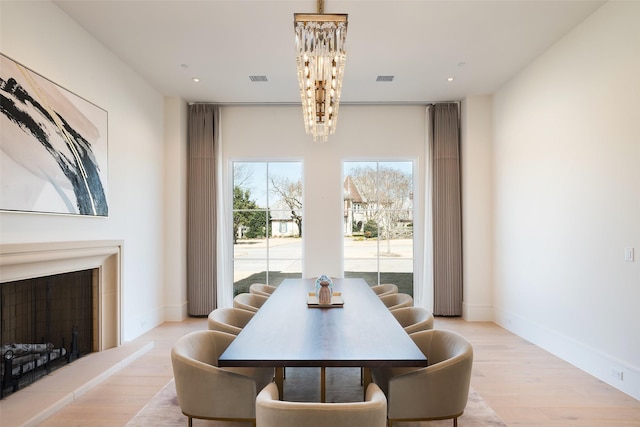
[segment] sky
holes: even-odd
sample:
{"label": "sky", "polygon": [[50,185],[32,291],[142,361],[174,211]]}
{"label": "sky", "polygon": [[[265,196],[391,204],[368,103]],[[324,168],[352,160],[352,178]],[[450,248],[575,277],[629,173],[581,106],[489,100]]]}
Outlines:
{"label": "sky", "polygon": [[[270,177],[280,177],[285,178],[292,182],[302,180],[303,174],[303,161],[297,161],[269,162],[262,161],[254,162],[234,162],[234,184],[241,184],[242,187],[250,189],[251,193],[251,199],[255,201],[261,207],[267,207],[268,202],[272,207],[275,201],[273,194],[269,194]],[[413,162],[409,160],[407,161],[387,161],[378,163],[382,166],[392,167],[405,173],[411,175],[413,170]],[[343,172],[344,176],[348,175],[350,170],[356,167],[367,165],[374,167],[376,166],[376,161],[347,161],[343,163]]]}

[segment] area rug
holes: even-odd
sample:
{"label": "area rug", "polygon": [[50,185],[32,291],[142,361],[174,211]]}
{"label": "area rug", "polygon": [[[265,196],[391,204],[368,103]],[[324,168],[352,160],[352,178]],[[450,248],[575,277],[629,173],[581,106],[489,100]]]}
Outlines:
{"label": "area rug", "polygon": [[[174,380],[170,380],[154,397],[126,426],[131,427],[166,426],[186,427],[188,418],[181,413],[177,400]],[[360,370],[351,368],[332,368],[327,370],[327,401],[333,402],[362,400],[362,388],[360,384]],[[295,401],[319,401],[319,368],[287,368],[285,374],[285,399]],[[468,403],[463,416],[459,418],[458,423],[459,427],[480,427],[507,426],[474,390],[470,390]],[[215,421],[193,419],[193,427],[248,427],[250,423],[219,422]],[[442,421],[398,423],[399,427],[450,427],[452,423],[451,419]]]}

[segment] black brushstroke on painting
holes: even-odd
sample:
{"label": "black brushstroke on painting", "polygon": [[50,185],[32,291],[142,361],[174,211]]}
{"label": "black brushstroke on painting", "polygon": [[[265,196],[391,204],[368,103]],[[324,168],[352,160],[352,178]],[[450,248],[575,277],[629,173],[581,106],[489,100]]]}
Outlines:
{"label": "black brushstroke on painting", "polygon": [[[30,105],[44,118],[56,128],[58,128],[57,122],[41,104],[35,99],[12,77],[7,80],[0,79],[0,112],[17,125],[26,133],[31,134],[45,149],[54,159],[66,177],[72,185],[79,214],[90,215],[108,216],[108,206],[103,186],[98,173],[99,169],[92,152],[91,144],[64,119],[59,113],[55,113],[64,130],[71,138],[64,138],[59,131],[61,137],[69,147],[70,151],[78,152],[78,159],[74,156],[67,157],[50,143],[48,134],[40,124],[23,108]],[[83,178],[82,169],[86,171],[86,178]]]}

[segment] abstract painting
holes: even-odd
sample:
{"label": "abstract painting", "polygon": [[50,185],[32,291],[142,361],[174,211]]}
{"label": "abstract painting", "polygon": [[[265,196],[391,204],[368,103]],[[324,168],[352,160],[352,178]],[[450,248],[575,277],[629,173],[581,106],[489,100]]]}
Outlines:
{"label": "abstract painting", "polygon": [[56,84],[0,53],[0,210],[5,211],[108,216],[107,190],[108,126],[108,115],[106,111]]}

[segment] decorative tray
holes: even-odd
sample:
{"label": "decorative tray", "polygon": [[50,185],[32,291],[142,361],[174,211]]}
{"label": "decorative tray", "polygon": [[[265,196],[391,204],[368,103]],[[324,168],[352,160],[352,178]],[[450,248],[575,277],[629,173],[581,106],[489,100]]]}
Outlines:
{"label": "decorative tray", "polygon": [[314,292],[308,293],[307,303],[308,307],[319,308],[335,308],[344,306],[344,301],[342,297],[340,292],[334,292],[332,296],[330,304],[320,304],[317,297]]}

